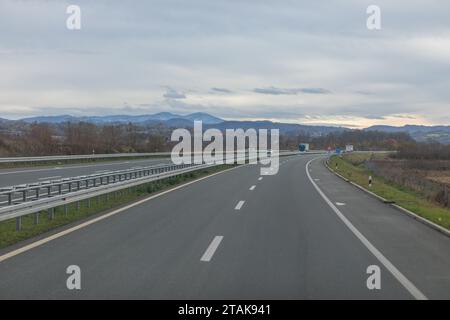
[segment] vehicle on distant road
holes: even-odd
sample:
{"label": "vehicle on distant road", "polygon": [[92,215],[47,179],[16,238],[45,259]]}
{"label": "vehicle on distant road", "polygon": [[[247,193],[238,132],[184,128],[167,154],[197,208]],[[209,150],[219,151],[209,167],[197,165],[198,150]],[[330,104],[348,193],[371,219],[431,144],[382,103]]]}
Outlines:
{"label": "vehicle on distant road", "polygon": [[301,152],[305,152],[309,151],[309,144],[307,143],[300,143],[299,146],[299,151]]}

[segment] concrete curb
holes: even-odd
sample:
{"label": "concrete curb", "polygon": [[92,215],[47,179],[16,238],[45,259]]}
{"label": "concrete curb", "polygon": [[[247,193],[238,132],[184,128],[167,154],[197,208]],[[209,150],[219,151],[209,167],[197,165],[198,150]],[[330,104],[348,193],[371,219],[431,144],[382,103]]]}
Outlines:
{"label": "concrete curb", "polygon": [[324,163],[325,167],[331,172],[335,175],[347,182],[351,184],[357,188],[370,195],[382,202],[392,207],[416,220],[437,231],[443,234],[448,237],[450,237],[450,231],[443,227],[437,224],[418,215],[411,211],[400,206],[396,204],[392,201],[386,199],[357,184],[353,182],[331,169],[328,163],[328,158]]}

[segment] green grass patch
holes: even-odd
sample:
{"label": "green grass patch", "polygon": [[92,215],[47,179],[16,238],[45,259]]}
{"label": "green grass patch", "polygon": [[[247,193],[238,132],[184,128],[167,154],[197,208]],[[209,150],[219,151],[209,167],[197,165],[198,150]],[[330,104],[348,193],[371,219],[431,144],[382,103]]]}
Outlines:
{"label": "green grass patch", "polygon": [[67,206],[67,213],[64,206],[56,207],[53,216],[46,211],[38,212],[39,222],[35,224],[35,214],[26,215],[22,217],[22,227],[20,231],[16,231],[16,219],[0,222],[0,248],[6,247],[23,240],[36,236],[54,229],[83,219],[135,201],[140,198],[169,189],[175,186],[233,167],[233,165],[220,165],[183,174],[178,176],[143,184],[139,186],[133,187],[86,200],[80,201],[78,207],[77,203],[72,203]]}
{"label": "green grass patch", "polygon": [[[368,189],[368,178],[370,174],[374,180],[370,189],[374,193],[407,209],[429,220],[450,230],[450,210],[449,210],[429,201],[422,195],[401,185],[397,185],[387,181],[382,177],[376,176],[369,170],[365,166],[363,161],[358,161],[362,158],[358,155],[357,159],[353,158],[332,156],[329,161],[330,168],[355,183]],[[365,157],[370,157],[370,154],[364,154]]]}

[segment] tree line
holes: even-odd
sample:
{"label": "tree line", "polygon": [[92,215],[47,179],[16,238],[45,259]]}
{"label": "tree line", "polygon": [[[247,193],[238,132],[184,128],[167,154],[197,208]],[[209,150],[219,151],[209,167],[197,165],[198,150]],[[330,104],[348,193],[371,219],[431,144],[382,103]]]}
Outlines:
{"label": "tree line", "polygon": [[80,122],[78,123],[67,123],[59,125],[43,124],[32,124],[22,131],[18,133],[4,133],[0,134],[0,155],[5,156],[33,156],[87,154],[96,153],[155,152],[170,151],[170,144],[167,139],[167,133],[158,131],[152,132],[131,124],[123,125],[103,125],[101,126],[89,123]]}
{"label": "tree line", "polygon": [[[171,142],[170,137],[173,129],[163,125],[142,126],[131,123],[125,124],[117,124],[99,125],[84,122],[72,123],[68,122],[60,124],[44,124],[40,123],[28,124],[19,131],[0,133],[0,156],[30,156],[114,153],[141,152],[164,152],[171,151],[173,146],[177,142]],[[310,149],[334,149],[338,147],[344,148],[346,144],[352,144],[356,150],[399,150],[397,156],[407,158],[450,159],[450,147],[434,143],[417,143],[406,133],[393,133],[358,130],[350,130],[341,132],[333,132],[322,135],[312,135],[307,132],[302,131],[295,133],[280,135],[280,150],[297,150],[300,143],[310,143]]]}

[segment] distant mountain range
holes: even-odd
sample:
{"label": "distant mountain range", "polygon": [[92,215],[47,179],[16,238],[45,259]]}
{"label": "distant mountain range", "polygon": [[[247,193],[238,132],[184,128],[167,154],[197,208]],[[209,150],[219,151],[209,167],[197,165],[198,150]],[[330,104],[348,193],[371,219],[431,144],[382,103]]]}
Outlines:
{"label": "distant mountain range", "polygon": [[135,123],[141,124],[150,123],[171,121],[173,123],[184,123],[184,124],[199,120],[206,124],[215,124],[223,122],[224,120],[206,113],[199,112],[186,115],[175,114],[168,112],[161,112],[161,113],[142,115],[122,115],[100,116],[87,116],[77,117],[69,115],[49,116],[41,116],[19,119],[22,121],[29,123],[51,123],[53,124],[69,122],[87,122],[97,124],[104,124]]}
{"label": "distant mountain range", "polygon": [[240,128],[246,130],[250,128],[253,128],[257,130],[262,129],[279,129],[280,134],[287,135],[292,135],[307,134],[313,136],[318,136],[325,135],[332,132],[340,132],[345,131],[350,129],[342,127],[328,126],[305,125],[299,124],[287,123],[283,123],[268,121],[225,121],[214,125],[213,127],[220,130]]}
{"label": "distant mountain range", "polygon": [[209,114],[200,112],[185,115],[181,115],[168,112],[163,112],[154,114],[133,116],[127,115],[97,116],[89,116],[77,117],[69,115],[49,116],[41,116],[25,118],[18,120],[28,124],[37,123],[62,124],[68,122],[76,123],[82,121],[99,125],[132,123],[140,125],[154,125],[161,124],[167,127],[192,127],[194,121],[202,120],[204,129],[213,127],[222,130],[239,128],[246,129],[250,128],[259,129],[279,129],[281,134],[297,134],[302,133],[314,136],[318,136],[332,132],[350,130],[346,128],[331,126],[319,126],[295,124],[266,121],[227,121]]}
{"label": "distant mountain range", "polygon": [[[352,129],[343,127],[307,125],[264,121],[229,121],[201,112],[192,113],[187,115],[181,115],[168,112],[162,112],[154,114],[135,115],[85,116],[78,117],[69,115],[47,116],[41,116],[25,118],[18,120],[10,120],[0,118],[1,132],[6,132],[11,131],[11,128],[20,128],[20,123],[24,123],[28,124],[37,123],[62,124],[62,123],[71,122],[75,123],[80,121],[92,123],[99,125],[112,124],[120,124],[131,123],[150,126],[162,125],[169,128],[180,127],[192,127],[195,120],[201,120],[205,128],[213,127],[221,130],[228,129],[239,128],[246,129],[250,128],[261,129],[279,129],[281,134],[292,135],[297,135],[301,133],[313,136],[318,136],[334,132],[340,132]],[[382,125],[376,125],[363,129],[367,131],[378,131],[395,133],[402,132],[406,132],[413,138],[418,141],[426,142],[431,140],[446,144],[450,144],[450,126],[434,126],[406,125],[401,127]]]}

